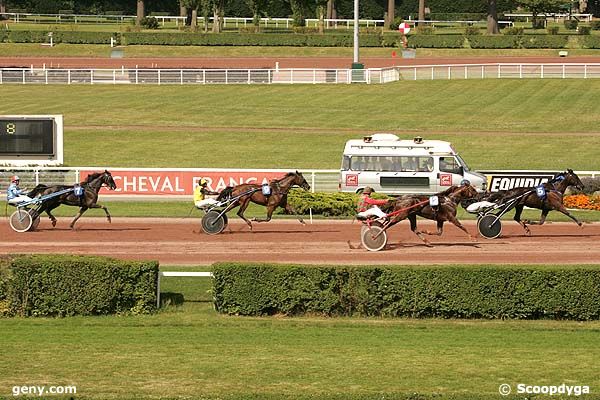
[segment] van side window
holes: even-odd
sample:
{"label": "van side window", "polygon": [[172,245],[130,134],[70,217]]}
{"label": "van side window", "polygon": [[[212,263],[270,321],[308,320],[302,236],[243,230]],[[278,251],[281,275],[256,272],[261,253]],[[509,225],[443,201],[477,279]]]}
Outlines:
{"label": "van side window", "polygon": [[440,171],[443,172],[458,174],[460,173],[459,165],[455,158],[453,157],[440,157],[439,161],[440,165]]}
{"label": "van side window", "polygon": [[432,172],[434,168],[433,158],[431,157],[418,157],[419,161],[418,171],[423,172]]}

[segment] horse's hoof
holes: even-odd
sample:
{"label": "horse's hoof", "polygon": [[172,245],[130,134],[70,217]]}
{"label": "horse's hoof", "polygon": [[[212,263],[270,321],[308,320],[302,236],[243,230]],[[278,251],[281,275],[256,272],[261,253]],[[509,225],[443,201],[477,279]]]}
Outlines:
{"label": "horse's hoof", "polygon": [[51,222],[53,227],[55,227],[57,223],[57,222],[58,221],[54,220],[52,221]]}

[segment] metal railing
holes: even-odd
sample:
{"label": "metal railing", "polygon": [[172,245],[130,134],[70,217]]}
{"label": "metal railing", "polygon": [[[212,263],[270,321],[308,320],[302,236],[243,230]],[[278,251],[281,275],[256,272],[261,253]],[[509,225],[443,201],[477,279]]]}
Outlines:
{"label": "metal railing", "polygon": [[344,69],[299,68],[273,69],[177,69],[133,68],[101,69],[79,68],[74,69],[22,68],[0,68],[0,84],[147,84],[156,85],[231,84],[344,84],[357,83],[378,84],[404,80],[476,79],[501,79],[505,78],[520,79],[532,78],[539,79],[556,78],[565,79],[569,78],[580,79],[600,78],[600,64],[503,64],[465,64],[401,66],[358,70]]}
{"label": "metal railing", "polygon": [[[99,15],[77,14],[44,14],[12,12],[0,14],[16,23],[30,23],[41,24],[45,23],[56,24],[125,24],[129,24],[136,19],[136,15]],[[283,28],[290,29],[293,25],[293,18],[260,18],[260,26],[265,27]],[[253,25],[253,17],[224,17],[223,22],[224,28],[231,27],[244,27]],[[175,16],[153,15],[148,15],[159,21],[162,26],[171,25],[175,26],[184,25],[187,17]],[[354,25],[354,19],[324,19],[325,26],[332,28],[353,29]],[[358,23],[360,27],[375,27],[384,25],[384,20],[360,19]],[[306,19],[306,27],[318,27],[319,19]],[[197,17],[197,24],[202,27],[204,23],[204,17]],[[209,22],[214,23],[214,17],[209,17]]]}

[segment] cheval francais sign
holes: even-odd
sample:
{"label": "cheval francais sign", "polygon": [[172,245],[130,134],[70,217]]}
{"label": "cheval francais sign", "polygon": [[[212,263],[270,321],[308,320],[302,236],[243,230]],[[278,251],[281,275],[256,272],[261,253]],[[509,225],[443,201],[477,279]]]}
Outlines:
{"label": "cheval francais sign", "polygon": [[[206,170],[199,171],[187,170],[183,171],[177,170],[162,170],[158,171],[130,170],[124,171],[110,170],[117,187],[116,191],[111,191],[104,187],[100,193],[114,195],[192,195],[194,188],[200,179],[205,178],[208,182],[208,188],[213,191],[220,191],[229,186],[233,186],[244,183],[264,184],[274,179],[282,178],[286,172],[272,171],[249,172],[245,171],[214,171]],[[80,170],[80,180],[84,180],[87,175],[96,171]]]}

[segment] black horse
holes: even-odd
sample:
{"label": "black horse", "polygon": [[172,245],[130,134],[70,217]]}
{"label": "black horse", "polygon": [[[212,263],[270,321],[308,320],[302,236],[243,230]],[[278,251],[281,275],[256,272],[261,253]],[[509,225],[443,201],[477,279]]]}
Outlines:
{"label": "black horse", "polygon": [[[82,196],[77,196],[73,190],[69,192],[46,200],[41,204],[40,213],[45,212],[51,220],[53,226],[56,226],[57,219],[50,212],[62,204],[79,207],[81,208],[78,213],[70,224],[70,228],[73,229],[76,222],[87,209],[94,208],[101,208],[105,211],[109,224],[112,220],[108,210],[105,206],[98,203],[98,193],[101,187],[105,185],[112,191],[117,187],[110,172],[106,170],[105,171],[91,174],[87,176],[86,180],[79,184],[83,190]],[[50,186],[39,184],[28,194],[29,197],[42,196],[68,189],[74,189],[76,185],[56,185]]]}
{"label": "black horse", "polygon": [[[449,221],[467,234],[471,240],[474,240],[473,236],[469,233],[456,217],[458,206],[462,200],[473,198],[478,194],[476,190],[471,184],[465,184],[460,186],[452,186],[446,190],[437,194],[439,205],[435,207],[430,206],[430,196],[403,196],[391,201],[389,209],[393,215],[391,220],[389,226],[393,225],[405,219],[409,219],[411,230],[425,243],[429,246],[429,241],[422,235],[442,235],[444,222]],[[437,232],[431,232],[426,230],[422,231],[417,231],[417,216],[436,221],[437,225]]]}
{"label": "black horse", "polygon": [[[271,220],[274,210],[278,207],[282,207],[287,214],[295,214],[293,208],[288,204],[287,199],[288,193],[291,188],[296,185],[307,191],[310,190],[310,186],[301,173],[297,171],[288,173],[282,178],[273,180],[268,184],[271,193],[268,195],[263,194],[262,189],[263,185],[257,184],[242,184],[235,186],[225,188],[216,200],[221,201],[240,196],[239,199],[235,200],[239,207],[237,215],[245,221],[252,230],[252,223],[243,214],[250,202],[265,206],[267,207],[267,219],[252,219],[256,222],[267,222]],[[299,222],[304,223],[302,218],[298,216]]]}
{"label": "black horse", "polygon": [[[516,203],[514,219],[523,227],[529,236],[531,232],[527,225],[543,225],[549,212],[553,210],[559,211],[573,220],[581,227],[582,223],[569,213],[563,204],[563,196],[568,186],[574,186],[583,191],[584,186],[577,174],[570,169],[566,171],[555,175],[549,182],[542,184],[546,195],[541,197],[537,194],[536,187],[517,188],[493,193],[487,196],[484,200],[501,204],[515,198],[522,196]],[[542,210],[540,221],[521,220],[521,215],[522,211],[525,206]]]}

